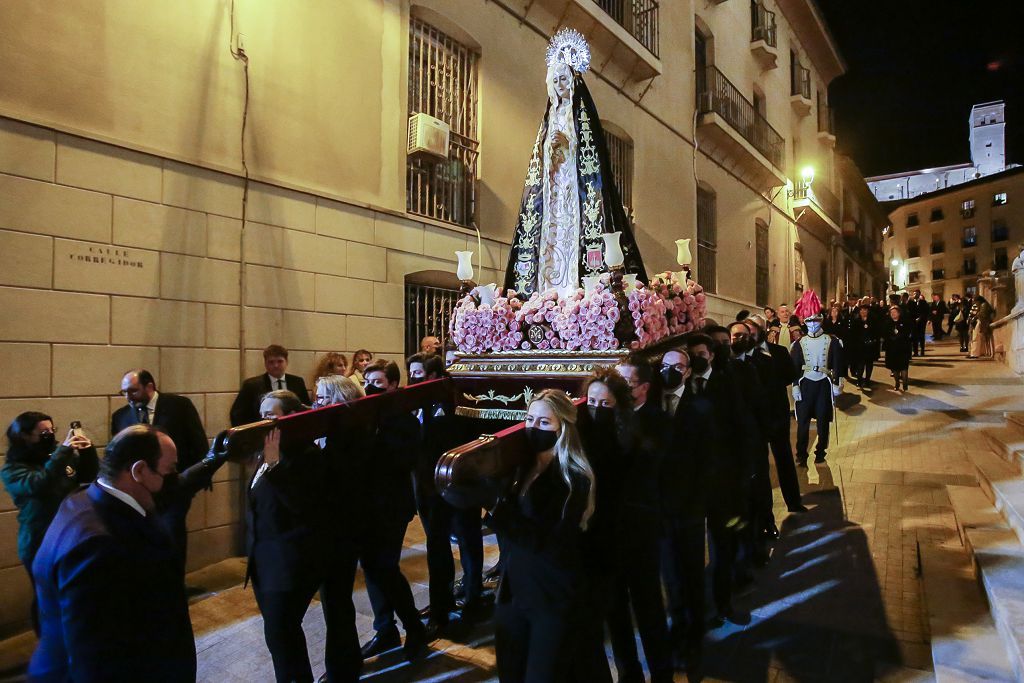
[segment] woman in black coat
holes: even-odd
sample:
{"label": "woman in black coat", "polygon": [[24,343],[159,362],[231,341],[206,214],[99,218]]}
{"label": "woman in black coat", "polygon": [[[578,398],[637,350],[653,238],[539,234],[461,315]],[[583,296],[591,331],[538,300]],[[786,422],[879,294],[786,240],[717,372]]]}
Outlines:
{"label": "woman in black coat", "polygon": [[[94,480],[98,471],[98,455],[88,438],[70,430],[61,445],[56,444],[54,423],[51,417],[40,412],[30,411],[18,415],[7,429],[8,449],[4,466],[0,471],[4,486],[18,510],[18,555],[32,580],[32,563],[45,533],[64,498],[83,484]],[[35,593],[33,589],[32,620],[34,629],[38,632]]]}
{"label": "woman in black coat", "polygon": [[900,306],[893,306],[889,308],[890,318],[886,325],[883,340],[885,348],[885,366],[892,371],[895,381],[895,390],[899,392],[901,380],[905,392],[908,387],[908,371],[912,352],[911,343],[913,323],[902,320],[902,312]]}
{"label": "woman in black coat", "polygon": [[584,453],[576,427],[576,408],[563,391],[547,389],[536,395],[528,407],[525,434],[530,456],[517,473],[512,487],[489,514],[489,523],[501,540],[503,566],[496,607],[496,650],[499,679],[502,683],[561,683],[569,679],[574,653],[572,643],[588,593],[582,536],[594,511],[595,477]]}
{"label": "woman in black coat", "polygon": [[[265,639],[272,658],[276,680],[280,683],[313,681],[313,677],[301,621],[322,581],[324,536],[321,525],[324,521],[321,508],[323,475],[320,451],[312,442],[282,445],[280,431],[275,429],[266,437],[256,470],[248,485],[247,534],[249,560],[246,579],[252,578],[257,603],[263,616]],[[261,415],[264,419],[284,416],[305,409],[297,396],[285,389],[265,394],[260,406]]]}
{"label": "woman in black coat", "polygon": [[880,335],[875,322],[872,318],[870,307],[866,304],[859,306],[857,317],[850,321],[848,337],[845,348],[849,358],[856,386],[863,388],[870,387],[873,364],[878,360],[879,354]]}

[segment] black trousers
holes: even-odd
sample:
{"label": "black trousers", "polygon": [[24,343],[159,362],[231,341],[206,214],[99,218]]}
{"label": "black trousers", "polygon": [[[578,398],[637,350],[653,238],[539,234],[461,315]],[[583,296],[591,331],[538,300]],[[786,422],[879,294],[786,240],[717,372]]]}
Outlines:
{"label": "black trousers", "polygon": [[854,374],[854,378],[859,381],[865,379],[870,381],[873,370],[874,360],[871,360],[870,357],[856,358],[851,364]]}
{"label": "black trousers", "polygon": [[750,511],[749,516],[753,533],[752,540],[757,540],[761,531],[768,528],[774,521],[772,488],[770,479],[769,446],[767,441],[758,441],[753,455],[755,468],[749,497]]}
{"label": "black trousers", "polygon": [[911,339],[912,345],[912,353],[917,354],[924,355],[925,349],[925,336],[927,324],[927,320],[920,320],[915,322],[912,328],[912,335]]}
{"label": "black trousers", "polygon": [[359,678],[363,663],[356,624],[356,613],[352,598],[357,562],[357,552],[354,538],[345,536],[332,539],[331,546],[328,550],[325,576],[320,588],[320,596],[326,627],[325,665],[329,683],[355,683]]}
{"label": "black trousers", "polygon": [[726,509],[714,509],[709,511],[707,526],[712,584],[712,594],[717,612],[721,615],[730,611],[733,586],[733,577],[737,560],[739,529],[729,524],[735,519]]}
{"label": "black trousers", "polygon": [[258,581],[254,586],[254,594],[263,618],[265,639],[272,658],[276,682],[281,683],[304,683],[314,681],[302,625],[303,618],[318,587],[318,581],[314,576],[307,580],[299,581],[294,589],[282,591],[264,591],[259,588]]}
{"label": "black trousers", "polygon": [[938,318],[931,318],[933,337],[933,341],[939,341],[943,338],[944,334],[943,324],[941,316]]}
{"label": "black trousers", "polygon": [[[665,573],[665,583],[669,601],[669,608],[672,620],[671,639],[675,644],[694,645],[699,644],[705,632],[705,551],[706,536],[705,521],[703,517],[698,519],[679,518],[665,520],[666,535],[664,541]],[[729,559],[723,563],[731,573],[732,562],[735,557],[736,549],[733,544]],[[731,596],[731,575],[726,582]],[[728,604],[728,597],[723,603]]]}
{"label": "black trousers", "polygon": [[967,327],[957,328],[957,333],[958,339],[960,346],[961,351],[965,351],[969,349],[969,331]]}
{"label": "black trousers", "polygon": [[613,588],[612,602],[607,621],[619,682],[643,681],[643,670],[639,660],[634,631],[634,617],[639,631],[644,653],[653,681],[671,680],[672,666],[668,627],[661,586],[661,561],[664,537],[660,532],[661,526],[656,514],[650,519],[635,520],[628,525],[629,535],[620,541],[621,554],[624,560],[623,568]]}
{"label": "black trousers", "polygon": [[778,481],[783,498],[788,508],[792,509],[801,505],[801,496],[795,462],[790,439],[790,421],[788,416],[772,434],[769,443],[776,467]]}
{"label": "black trousers", "polygon": [[564,683],[568,678],[572,658],[570,609],[531,610],[522,608],[513,597],[511,601],[497,604],[495,616],[495,640],[498,675],[500,683]]}
{"label": "black trousers", "polygon": [[482,592],[483,550],[480,508],[461,510],[451,505],[438,495],[421,496],[418,501],[421,521],[425,531],[428,570],[431,617],[440,623],[447,622],[447,613],[455,608],[452,589],[455,578],[455,568],[450,537],[453,531],[457,538],[460,550],[460,561],[463,571],[463,582],[466,603],[478,600]]}
{"label": "black trousers", "polygon": [[359,533],[356,539],[359,561],[363,569],[369,598],[374,612],[374,628],[378,631],[394,626],[396,614],[407,632],[412,628],[422,627],[409,584],[400,569],[400,561],[404,538],[408,525],[408,521],[375,520]]}
{"label": "black trousers", "polygon": [[799,380],[801,400],[796,403],[797,423],[797,450],[796,457],[802,461],[807,460],[810,422],[813,417],[817,422],[818,439],[815,452],[817,456],[824,457],[829,443],[829,432],[830,424],[833,414],[831,390],[832,386],[831,381],[827,379],[816,381],[803,378]]}
{"label": "black trousers", "polygon": [[30,615],[32,627],[37,637],[40,635],[40,628],[38,608],[38,603],[34,578],[32,571],[32,563],[34,557],[23,560],[23,565],[28,573],[31,585],[32,593],[32,597],[30,611]]}

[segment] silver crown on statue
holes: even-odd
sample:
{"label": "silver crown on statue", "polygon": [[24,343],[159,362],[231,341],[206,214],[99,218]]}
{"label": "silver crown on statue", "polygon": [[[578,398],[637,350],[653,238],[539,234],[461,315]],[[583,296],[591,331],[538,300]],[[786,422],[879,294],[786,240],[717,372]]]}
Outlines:
{"label": "silver crown on statue", "polygon": [[569,66],[575,73],[582,74],[588,70],[591,58],[589,46],[584,36],[577,30],[570,28],[562,28],[552,37],[546,52],[546,62],[549,68],[556,63],[563,63]]}

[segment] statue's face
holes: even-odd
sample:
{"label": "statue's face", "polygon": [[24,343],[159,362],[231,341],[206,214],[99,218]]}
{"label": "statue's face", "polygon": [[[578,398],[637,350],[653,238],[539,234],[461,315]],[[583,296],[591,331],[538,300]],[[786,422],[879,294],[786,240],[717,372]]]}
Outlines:
{"label": "statue's face", "polygon": [[549,85],[549,92],[552,92],[562,99],[566,99],[571,97],[572,76],[568,67],[564,65],[560,64],[549,69],[548,73]]}

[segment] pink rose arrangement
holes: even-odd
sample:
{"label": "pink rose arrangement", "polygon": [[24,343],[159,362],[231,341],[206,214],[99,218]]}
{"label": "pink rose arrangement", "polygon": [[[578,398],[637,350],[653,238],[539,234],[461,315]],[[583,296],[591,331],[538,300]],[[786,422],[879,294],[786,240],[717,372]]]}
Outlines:
{"label": "pink rose arrangement", "polygon": [[[541,350],[598,351],[616,349],[623,345],[614,332],[622,314],[605,275],[590,293],[580,289],[568,296],[560,296],[554,291],[533,294],[524,303],[512,289],[495,298],[492,305],[481,305],[470,295],[459,301],[451,319],[451,339],[463,352],[482,353],[515,350]],[[643,348],[670,335],[685,333],[702,327],[706,311],[705,295],[700,285],[692,281],[681,283],[669,272],[654,277],[649,287],[639,283],[627,293],[628,313],[632,318],[635,340],[630,341],[630,348]],[[543,338],[530,339],[528,333],[532,326],[540,326]]]}

